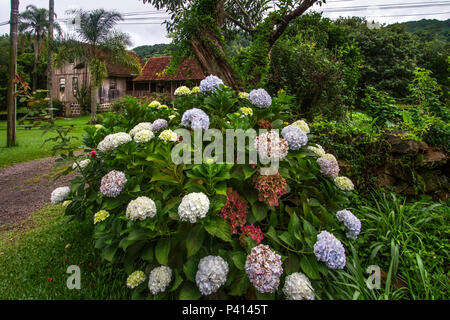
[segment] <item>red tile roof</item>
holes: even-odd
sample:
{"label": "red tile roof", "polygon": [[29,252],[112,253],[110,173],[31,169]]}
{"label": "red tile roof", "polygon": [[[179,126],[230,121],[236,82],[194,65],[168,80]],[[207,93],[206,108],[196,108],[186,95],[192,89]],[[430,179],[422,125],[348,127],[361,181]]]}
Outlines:
{"label": "red tile roof", "polygon": [[[120,65],[113,64],[107,63],[107,67],[108,73],[109,76],[128,77],[132,77],[133,75],[127,69]],[[142,68],[144,66],[144,62],[138,57],[136,53],[132,51],[128,51],[130,54],[138,58]]]}
{"label": "red tile roof", "polygon": [[134,79],[133,81],[145,81],[158,80],[167,81],[196,80],[200,80],[205,77],[198,63],[194,58],[190,58],[186,60],[181,64],[177,73],[173,75],[166,75],[162,74],[158,76],[169,64],[171,56],[164,56],[162,57],[153,57],[149,58],[142,71],[142,75]]}

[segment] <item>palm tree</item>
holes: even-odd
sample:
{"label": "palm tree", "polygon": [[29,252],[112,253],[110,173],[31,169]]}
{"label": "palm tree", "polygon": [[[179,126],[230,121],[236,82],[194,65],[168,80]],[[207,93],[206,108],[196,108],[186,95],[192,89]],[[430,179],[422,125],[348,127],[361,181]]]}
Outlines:
{"label": "palm tree", "polygon": [[96,122],[97,102],[97,92],[104,80],[108,76],[107,69],[107,63],[112,64],[121,65],[133,73],[140,74],[141,70],[141,66],[137,58],[128,52],[125,48],[131,44],[128,34],[114,30],[116,24],[123,19],[120,13],[113,11],[109,11],[102,9],[96,9],[91,11],[77,10],[70,11],[70,13],[78,15],[80,23],[76,30],[76,37],[67,39],[61,41],[59,50],[55,56],[55,62],[59,65],[67,61],[76,61],[84,64],[88,66],[89,72],[91,99],[91,123]]}
{"label": "palm tree", "polygon": [[[32,76],[32,91],[36,90],[37,86],[38,72],[38,68],[41,54],[44,47],[44,41],[48,32],[49,24],[49,13],[47,9],[43,8],[38,8],[33,5],[28,5],[25,11],[20,14],[19,31],[24,34],[31,35],[33,36],[34,62]],[[55,24],[54,26],[56,30],[60,31],[61,30],[58,24]]]}

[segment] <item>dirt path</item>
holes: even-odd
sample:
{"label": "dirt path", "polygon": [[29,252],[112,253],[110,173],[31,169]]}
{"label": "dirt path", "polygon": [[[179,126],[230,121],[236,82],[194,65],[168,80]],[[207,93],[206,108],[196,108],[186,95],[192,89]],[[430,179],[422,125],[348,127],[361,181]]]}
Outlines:
{"label": "dirt path", "polygon": [[50,202],[51,192],[57,187],[68,185],[69,176],[64,176],[55,181],[53,180],[56,174],[54,163],[54,158],[45,158],[18,164],[4,168],[0,168],[0,227],[2,227],[19,222],[27,218],[34,212]]}

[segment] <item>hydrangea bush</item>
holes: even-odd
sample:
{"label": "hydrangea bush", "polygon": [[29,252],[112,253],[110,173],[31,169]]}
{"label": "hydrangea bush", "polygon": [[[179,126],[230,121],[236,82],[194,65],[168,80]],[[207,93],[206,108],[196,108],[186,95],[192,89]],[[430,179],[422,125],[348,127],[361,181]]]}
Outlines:
{"label": "hydrangea bush", "polygon": [[[95,224],[94,245],[106,260],[124,268],[130,276],[124,284],[133,290],[133,298],[180,299],[220,298],[225,299],[321,299],[339,297],[330,284],[332,274],[346,267],[346,253],[361,231],[361,223],[348,209],[349,197],[355,188],[348,178],[339,176],[339,162],[320,146],[313,143],[314,137],[306,121],[291,118],[292,98],[281,91],[274,98],[261,88],[247,94],[229,89],[216,76],[209,76],[194,90],[182,86],[172,107],[142,104],[136,98],[125,98],[121,113],[110,113],[103,116],[100,129],[88,127],[83,139],[87,156],[79,156],[69,171],[76,170],[77,174],[70,187],[55,190],[51,197],[54,204],[67,200],[66,215]],[[265,165],[259,161],[245,164],[234,163],[217,163],[215,158],[204,159],[201,164],[175,164],[171,158],[172,149],[182,141],[175,131],[180,128],[190,130],[192,142],[196,133],[211,128],[223,132],[227,129],[269,129],[264,133],[258,133],[254,141],[249,141],[261,156],[275,157],[280,160],[278,171],[272,175],[264,175],[261,170]]]}

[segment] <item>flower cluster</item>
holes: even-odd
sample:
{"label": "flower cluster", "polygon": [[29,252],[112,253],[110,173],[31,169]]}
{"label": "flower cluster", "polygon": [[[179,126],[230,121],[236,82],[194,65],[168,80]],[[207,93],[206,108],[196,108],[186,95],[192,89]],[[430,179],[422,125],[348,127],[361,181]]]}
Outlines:
{"label": "flower cluster", "polygon": [[161,104],[159,101],[155,100],[151,102],[148,106],[149,107],[154,108],[158,108],[162,105]]}
{"label": "flower cluster", "polygon": [[126,211],[126,215],[129,219],[133,221],[140,220],[144,220],[147,218],[153,218],[156,214],[157,211],[156,206],[153,200],[145,196],[141,196],[130,202],[127,207]]}
{"label": "flower cluster", "polygon": [[326,152],[321,145],[318,145],[314,146],[307,146],[307,149],[313,152],[316,156],[321,157],[325,156],[326,154]]}
{"label": "flower cluster", "polygon": [[179,216],[182,221],[188,221],[191,223],[196,223],[197,219],[201,219],[205,217],[209,209],[210,203],[209,199],[205,194],[201,192],[197,193],[193,192],[188,194],[184,196],[178,208],[178,212]]}
{"label": "flower cluster", "polygon": [[177,96],[182,96],[189,95],[191,94],[191,90],[187,87],[185,86],[181,86],[179,87],[174,91],[174,95]]}
{"label": "flower cluster", "polygon": [[346,259],[345,250],[342,244],[335,236],[330,233],[326,231],[322,231],[317,237],[317,241],[314,245],[314,253],[318,260],[324,262],[329,268],[334,269],[343,269],[346,263]]}
{"label": "flower cluster", "polygon": [[169,109],[169,107],[167,105],[163,104],[162,104],[157,108],[160,109]]}
{"label": "flower cluster", "polygon": [[183,116],[182,114],[181,125],[182,125],[186,127],[190,127],[194,130],[200,129],[207,130],[209,127],[209,116],[202,110],[197,108],[193,108],[184,112]]}
{"label": "flower cluster", "polygon": [[148,130],[141,130],[134,135],[134,141],[138,143],[144,143],[149,141],[154,137],[154,133],[152,131]]}
{"label": "flower cluster", "polygon": [[281,133],[283,137],[288,143],[290,149],[295,150],[299,150],[300,148],[308,143],[308,138],[306,134],[303,130],[298,127],[293,125],[289,125],[283,129]]}
{"label": "flower cluster", "polygon": [[166,128],[167,126],[167,120],[163,119],[158,119],[154,121],[152,125],[152,131],[154,131],[156,132]]}
{"label": "flower cluster", "polygon": [[346,234],[348,238],[353,239],[357,239],[358,236],[361,230],[361,221],[349,210],[343,209],[345,210],[338,211],[336,214],[337,219],[341,222],[343,222],[348,231],[347,232]]}
{"label": "flower cluster", "polygon": [[191,92],[192,94],[199,93],[200,92],[200,88],[197,86],[196,86],[192,88]]}
{"label": "flower cluster", "polygon": [[239,193],[231,188],[227,188],[227,200],[224,206],[218,214],[226,220],[230,226],[231,230],[231,234],[237,234],[240,227],[244,225],[247,221],[248,205],[247,201],[240,196]]}
{"label": "flower cluster", "polygon": [[55,188],[51,194],[51,203],[53,204],[57,204],[62,202],[65,200],[66,200],[70,193],[71,189],[70,187],[67,186],[63,187]]}
{"label": "flower cluster", "polygon": [[161,267],[157,267],[152,270],[149,276],[148,288],[153,295],[155,295],[166,290],[171,281],[172,277],[172,269],[166,266],[159,266]]}
{"label": "flower cluster", "polygon": [[169,130],[165,130],[159,135],[159,139],[160,139],[167,142],[171,141],[174,142],[178,140],[178,135],[174,132],[172,130],[168,129]]}
{"label": "flower cluster", "polygon": [[127,181],[127,180],[124,173],[120,171],[112,170],[107,175],[103,176],[101,180],[100,191],[102,194],[108,197],[117,197],[121,192],[123,188]]}
{"label": "flower cluster", "polygon": [[248,116],[252,116],[253,114],[253,110],[251,108],[247,107],[243,107],[239,109],[241,110],[239,111],[241,111],[243,115]]}
{"label": "flower cluster", "polygon": [[216,292],[226,282],[229,269],[228,264],[222,257],[218,256],[210,256],[202,257],[198,265],[198,270],[195,278],[197,286],[202,295],[209,295]]}
{"label": "flower cluster", "polygon": [[287,156],[289,148],[288,142],[284,139],[280,138],[277,131],[271,131],[262,134],[256,137],[255,140],[254,146],[257,151],[262,159],[282,160]]}
{"label": "flower cluster", "polygon": [[292,123],[292,125],[297,127],[304,131],[306,134],[310,133],[310,129],[307,123],[303,120],[299,120]]}
{"label": "flower cluster", "polygon": [[90,159],[85,159],[83,160],[78,162],[78,165],[75,161],[75,163],[73,163],[72,168],[73,169],[75,170],[84,169],[89,165],[90,161]]}
{"label": "flower cluster", "polygon": [[280,282],[280,277],[283,272],[281,256],[270,250],[269,246],[260,244],[252,249],[250,254],[246,257],[245,269],[250,281],[259,292],[264,293],[272,293],[276,291]]}
{"label": "flower cluster", "polygon": [[105,128],[104,126],[100,124],[97,124],[94,126],[96,130],[101,130]]}
{"label": "flower cluster", "polygon": [[211,92],[215,90],[217,88],[219,88],[219,86],[224,84],[222,80],[218,77],[213,75],[210,75],[206,77],[200,82],[199,90],[200,88],[200,92],[205,93]]}
{"label": "flower cluster", "polygon": [[285,294],[287,300],[314,300],[315,298],[314,290],[308,278],[303,273],[299,272],[298,273],[294,273],[286,277],[285,282],[283,289],[283,293]]}
{"label": "flower cluster", "polygon": [[243,246],[246,247],[245,238],[246,236],[256,241],[257,245],[258,243],[259,245],[264,238],[263,234],[259,226],[255,227],[252,223],[251,225],[246,225],[241,227],[241,230],[240,241]]}
{"label": "flower cluster", "polygon": [[101,210],[97,212],[96,212],[94,216],[94,224],[96,224],[105,220],[110,216],[109,212],[105,210]]}
{"label": "flower cluster", "polygon": [[354,189],[354,185],[352,181],[348,178],[343,176],[341,176],[334,179],[335,185],[340,189],[346,191],[353,191]]}
{"label": "flower cluster", "polygon": [[62,205],[64,207],[68,207],[72,202],[72,200],[67,200],[63,202]]}
{"label": "flower cluster", "polygon": [[127,143],[132,141],[132,139],[130,135],[124,132],[119,132],[119,133],[107,135],[98,145],[98,150],[105,152],[111,151],[118,147],[119,146]]}
{"label": "flower cluster", "polygon": [[132,128],[134,129],[130,130],[129,135],[132,137],[137,133],[140,131],[144,130],[148,130],[152,131],[152,123],[150,122],[144,122],[140,123]]}
{"label": "flower cluster", "polygon": [[265,129],[273,129],[273,127],[272,123],[268,120],[258,120],[258,122],[256,123],[258,127]]}
{"label": "flower cluster", "polygon": [[143,271],[135,271],[127,278],[126,283],[127,287],[131,289],[133,289],[135,288],[145,281],[146,277]]}
{"label": "flower cluster", "polygon": [[239,98],[242,99],[248,99],[249,95],[249,93],[245,92],[239,92],[238,95]]}
{"label": "flower cluster", "polygon": [[285,178],[281,176],[282,175],[278,172],[273,175],[255,175],[253,179],[254,183],[254,187],[258,190],[258,199],[260,202],[264,202],[271,206],[279,206],[279,197],[283,196],[286,192],[287,188],[287,184]]}
{"label": "flower cluster", "polygon": [[337,177],[340,171],[339,167],[338,162],[324,156],[317,159],[317,162],[320,168],[320,172],[325,175],[333,179]]}
{"label": "flower cluster", "polygon": [[260,108],[264,108],[269,107],[272,103],[272,99],[270,95],[268,94],[266,90],[262,89],[253,89],[249,94],[248,98],[251,103],[256,106]]}

